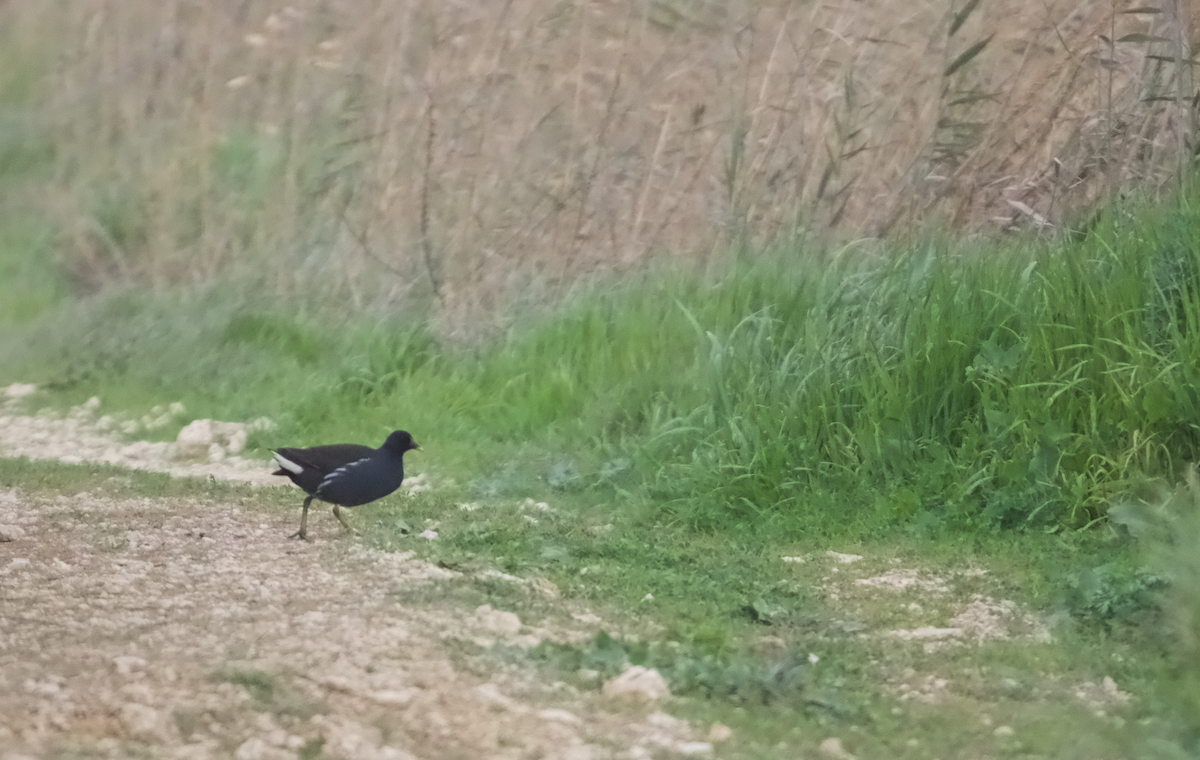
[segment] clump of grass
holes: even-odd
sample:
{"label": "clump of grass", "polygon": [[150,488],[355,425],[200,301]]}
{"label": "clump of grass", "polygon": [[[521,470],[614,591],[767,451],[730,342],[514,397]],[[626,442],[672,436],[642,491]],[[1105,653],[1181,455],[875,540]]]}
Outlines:
{"label": "clump of grass", "polygon": [[[855,491],[861,504],[883,494],[883,519],[930,529],[958,526],[1078,528],[1103,515],[1112,497],[1143,474],[1168,475],[1197,454],[1199,421],[1192,379],[1196,308],[1187,276],[1162,289],[1152,273],[1165,254],[1186,270],[1194,259],[1168,232],[1197,228],[1194,214],[1186,211],[1152,235],[1152,224],[1111,229],[1112,236],[1054,252],[996,248],[985,254],[959,254],[936,242],[914,248],[882,264],[844,268],[831,278],[793,278],[734,325],[688,312],[701,353],[698,369],[703,392],[690,411],[661,418],[642,449],[656,461],[655,493],[680,505],[682,519],[715,528],[758,523],[774,515],[794,515],[814,529],[871,517],[841,505],[835,515],[821,513],[821,491]],[[765,286],[752,274],[723,286],[750,292]]]}
{"label": "clump of grass", "polygon": [[667,681],[674,695],[720,700],[728,703],[758,706],[783,703],[798,709],[833,710],[839,718],[850,718],[855,711],[846,697],[835,699],[833,695],[838,689],[830,684],[840,678],[836,668],[816,668],[820,658],[803,654],[766,658],[749,653],[714,652],[677,642],[635,642],[618,640],[602,630],[584,644],[565,644],[545,640],[530,651],[501,648],[494,653],[503,658],[531,661],[554,670],[607,680],[617,675],[631,664],[656,669]]}
{"label": "clump of grass", "polygon": [[1129,536],[1139,548],[1143,574],[1159,579],[1157,591],[1160,605],[1154,611],[1170,633],[1174,645],[1167,649],[1170,673],[1163,678],[1159,687],[1169,703],[1178,706],[1178,714],[1191,733],[1193,742],[1200,729],[1200,670],[1197,655],[1200,651],[1200,566],[1195,549],[1200,537],[1200,478],[1193,464],[1187,469],[1183,482],[1173,487],[1162,481],[1148,482],[1113,508],[1111,518],[1114,528]]}
{"label": "clump of grass", "polygon": [[214,681],[234,684],[245,688],[251,698],[256,709],[263,711],[305,720],[323,711],[320,703],[304,695],[301,691],[281,677],[264,671],[230,666],[215,673],[212,677]]}
{"label": "clump of grass", "polygon": [[3,457],[0,461],[0,487],[11,488],[26,484],[35,485],[39,491],[72,495],[98,489],[120,496],[164,498],[177,498],[201,494],[214,498],[232,499],[246,497],[252,492],[248,485],[216,481],[210,478],[174,478],[162,473],[126,469],[113,465],[89,463],[69,464],[51,460],[37,460]]}

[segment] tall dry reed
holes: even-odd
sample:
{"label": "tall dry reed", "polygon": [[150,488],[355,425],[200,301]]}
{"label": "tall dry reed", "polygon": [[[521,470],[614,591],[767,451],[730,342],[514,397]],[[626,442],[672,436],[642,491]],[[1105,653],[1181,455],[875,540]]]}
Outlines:
{"label": "tall dry reed", "polygon": [[1195,21],[1184,0],[1000,0],[784,2],[519,0],[428,3],[403,0],[214,1],[86,0],[62,5],[17,0],[0,7],[5,23],[21,23],[61,49],[45,109],[61,149],[58,175],[47,196],[69,234],[68,266],[83,287],[122,277],[159,282],[206,278],[228,266],[254,261],[280,290],[319,280],[356,305],[431,298],[451,325],[469,324],[517,289],[559,287],[590,271],[625,269],[660,253],[704,261],[733,242],[760,241],[797,229],[846,236],[881,236],[932,220],[971,230],[1060,224],[1131,184],[1166,185],[1191,158],[1195,125],[1190,43]]}

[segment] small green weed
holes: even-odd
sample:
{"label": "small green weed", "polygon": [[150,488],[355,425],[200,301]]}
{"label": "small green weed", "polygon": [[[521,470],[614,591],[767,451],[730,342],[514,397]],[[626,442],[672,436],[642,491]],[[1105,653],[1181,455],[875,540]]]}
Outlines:
{"label": "small green weed", "polygon": [[213,675],[213,681],[231,683],[245,688],[252,698],[254,705],[258,710],[305,720],[321,712],[323,708],[320,704],[305,695],[281,676],[258,670],[235,667],[228,667],[219,671]]}
{"label": "small green weed", "polygon": [[297,752],[299,760],[316,760],[323,756],[325,740],[323,736],[318,738],[309,740],[304,743]]}
{"label": "small green weed", "polygon": [[799,706],[832,707],[835,703],[841,705],[836,711],[847,717],[852,713],[846,696],[834,700],[832,684],[838,678],[820,673],[808,654],[794,654],[781,657],[765,658],[747,653],[715,653],[674,641],[649,643],[621,641],[600,630],[587,644],[575,645],[544,641],[529,652],[501,649],[496,652],[500,657],[525,659],[583,679],[581,685],[592,686],[596,677],[606,680],[617,675],[628,665],[639,665],[656,669],[668,681],[673,694],[721,700],[735,704],[768,705],[781,700]]}
{"label": "small green weed", "polygon": [[1133,563],[1108,562],[1080,572],[1069,580],[1069,608],[1074,616],[1090,623],[1098,623],[1108,626],[1126,624],[1151,625],[1162,616],[1164,593],[1169,586],[1169,578],[1163,574]]}
{"label": "small green weed", "polygon": [[204,712],[200,710],[179,708],[172,711],[172,718],[181,737],[186,739],[190,737],[199,729],[203,728],[206,724]]}

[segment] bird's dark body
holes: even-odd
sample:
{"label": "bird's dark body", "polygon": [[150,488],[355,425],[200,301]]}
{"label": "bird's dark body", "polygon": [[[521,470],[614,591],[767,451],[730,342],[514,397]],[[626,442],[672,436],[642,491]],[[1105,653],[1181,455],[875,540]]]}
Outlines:
{"label": "bird's dark body", "polygon": [[[297,485],[316,498],[330,503],[348,507],[358,506],[388,495],[398,488],[403,478],[403,463],[400,455],[388,456],[391,452],[353,444],[339,444],[302,449],[282,448],[277,450],[278,454],[303,468],[299,474],[281,468],[273,474],[287,476]],[[343,477],[351,472],[359,478]],[[380,456],[375,456],[378,451],[386,452]]]}
{"label": "bird's dark body", "polygon": [[283,448],[275,450],[275,456],[281,467],[274,474],[288,477],[309,495],[304,504],[301,529],[296,535],[306,539],[306,521],[308,505],[315,498],[334,505],[335,516],[345,525],[338,508],[359,506],[387,496],[399,488],[404,478],[403,455],[406,451],[419,448],[406,431],[395,431],[379,449],[355,444],[341,444],[317,446],[309,448]]}

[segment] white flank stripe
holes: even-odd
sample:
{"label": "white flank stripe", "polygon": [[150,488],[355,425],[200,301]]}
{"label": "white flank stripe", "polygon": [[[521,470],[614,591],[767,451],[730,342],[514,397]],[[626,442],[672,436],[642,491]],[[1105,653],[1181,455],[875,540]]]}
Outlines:
{"label": "white flank stripe", "polygon": [[276,451],[273,455],[278,464],[284,469],[294,474],[301,474],[303,471],[303,467],[285,458]]}
{"label": "white flank stripe", "polygon": [[336,480],[342,474],[346,472],[348,468],[355,467],[369,460],[364,458],[338,468],[326,476],[319,485],[317,489],[318,492]]}

